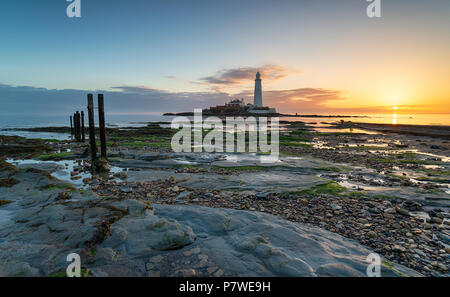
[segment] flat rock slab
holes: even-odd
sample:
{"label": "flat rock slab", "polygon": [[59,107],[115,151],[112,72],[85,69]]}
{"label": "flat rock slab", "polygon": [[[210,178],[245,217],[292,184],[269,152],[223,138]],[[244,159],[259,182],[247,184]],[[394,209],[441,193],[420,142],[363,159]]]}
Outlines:
{"label": "flat rock slab", "polygon": [[[140,267],[140,273],[144,273],[144,263],[158,273],[167,269],[180,256],[188,257],[191,268],[204,267],[212,275],[225,273],[232,276],[359,276],[366,276],[367,263],[365,258],[373,252],[354,241],[318,228],[290,222],[269,214],[247,211],[179,205],[154,205],[154,213],[135,218],[129,217],[123,219],[111,228],[111,236],[97,248],[102,252],[92,270],[96,275],[107,276],[119,276],[122,265],[125,273],[127,267]],[[420,276],[416,272],[398,265],[389,268],[382,265],[381,276]],[[215,263],[215,266],[206,266],[207,261]],[[179,270],[187,273],[185,268]]]}
{"label": "flat rock slab", "polygon": [[212,173],[178,173],[159,170],[143,170],[139,171],[127,171],[127,182],[165,179],[173,177],[181,181],[179,185],[186,187],[201,188],[208,188],[226,190],[239,190],[262,191],[277,192],[298,191],[311,188],[311,187],[328,183],[330,180],[314,175],[279,170],[248,172],[244,174],[234,175],[224,175]]}

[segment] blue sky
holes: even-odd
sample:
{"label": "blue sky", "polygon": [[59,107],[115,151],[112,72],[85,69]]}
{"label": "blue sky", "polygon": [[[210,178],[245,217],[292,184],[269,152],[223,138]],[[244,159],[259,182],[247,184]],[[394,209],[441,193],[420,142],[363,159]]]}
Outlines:
{"label": "blue sky", "polygon": [[[265,90],[273,92],[308,88],[328,90],[337,96],[311,104],[311,110],[319,110],[330,100],[357,100],[376,89],[364,81],[360,81],[360,88],[355,88],[354,79],[367,75],[367,81],[372,81],[368,70],[383,62],[400,61],[401,66],[411,60],[431,61],[427,71],[446,75],[447,61],[439,63],[435,60],[447,60],[450,47],[450,1],[442,0],[421,1],[417,0],[383,0],[382,19],[369,19],[366,15],[367,2],[363,0],[322,1],[281,0],[277,1],[231,0],[227,1],[203,0],[161,0],[157,1],[141,0],[82,0],[82,18],[70,20],[65,13],[68,2],[61,0],[3,0],[0,5],[0,83],[9,88],[9,95],[16,86],[24,86],[49,89],[90,91],[97,90],[124,92],[130,87],[158,90],[162,93],[180,93],[187,99],[203,96],[205,91],[216,95],[251,97],[253,72],[265,68],[267,76],[263,78]],[[398,68],[387,67],[382,69],[395,74],[390,78],[400,84],[410,84],[420,78],[419,74],[409,80],[402,79],[402,73],[396,74]],[[231,75],[240,69],[238,78],[227,84],[215,84],[206,78]],[[441,89],[439,100],[445,100],[448,89],[439,85]],[[311,97],[286,98],[303,102],[311,102]],[[404,72],[423,73],[422,65],[415,65],[414,70]],[[280,109],[284,101],[280,99],[276,103]],[[0,91],[0,105],[5,97]],[[379,73],[373,80],[381,80]],[[388,83],[382,82],[387,89]]]}

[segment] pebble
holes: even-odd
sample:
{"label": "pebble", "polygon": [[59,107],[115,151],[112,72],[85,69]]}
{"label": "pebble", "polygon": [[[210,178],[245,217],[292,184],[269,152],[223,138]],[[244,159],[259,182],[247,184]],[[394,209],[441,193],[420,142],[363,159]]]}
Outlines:
{"label": "pebble", "polygon": [[385,209],[384,212],[386,214],[395,214],[396,212],[397,211],[393,208],[387,208],[389,209]]}
{"label": "pebble", "polygon": [[207,268],[207,273],[210,274],[214,273],[215,271],[219,269],[217,266],[215,266]]}
{"label": "pebble", "polygon": [[398,245],[394,245],[392,249],[394,251],[400,252],[404,252],[407,250],[403,247]]}
{"label": "pebble", "polygon": [[196,271],[193,269],[183,269],[178,271],[184,276],[182,277],[194,277],[196,275]]}
{"label": "pebble", "polygon": [[160,271],[149,271],[148,273],[148,277],[160,277]]}
{"label": "pebble", "polygon": [[204,254],[200,254],[199,256],[198,254],[198,259],[201,260],[207,260],[208,258],[208,256]]}
{"label": "pebble", "polygon": [[432,217],[431,220],[432,222],[438,224],[442,224],[443,220],[441,218],[437,217]]}
{"label": "pebble", "polygon": [[128,187],[122,187],[121,190],[121,192],[126,193],[131,193],[132,191],[132,189]]}
{"label": "pebble", "polygon": [[369,231],[367,234],[367,235],[369,238],[373,238],[377,237],[377,234],[373,231]]}
{"label": "pebble", "polygon": [[159,255],[155,256],[149,259],[151,260],[148,260],[152,263],[158,263],[162,261],[164,257],[162,255]]}
{"label": "pebble", "polygon": [[410,213],[406,210],[402,208],[396,208],[396,211],[400,214],[406,216],[410,216]]}
{"label": "pebble", "polygon": [[383,216],[388,219],[394,219],[395,217],[395,216],[389,213],[384,213]]}
{"label": "pebble", "polygon": [[175,198],[178,199],[179,199],[179,200],[187,198],[192,192],[186,191],[185,191],[181,193]]}
{"label": "pebble", "polygon": [[260,192],[262,193],[258,193],[254,196],[258,199],[266,199],[269,195],[269,193],[267,192]]}
{"label": "pebble", "polygon": [[224,274],[223,270],[220,269],[214,273],[213,276],[216,277],[220,277]]}
{"label": "pebble", "polygon": [[193,254],[197,254],[201,252],[199,251],[201,251],[199,247],[195,247],[197,248],[194,248],[190,250],[183,252],[183,255],[187,257],[193,255]]}
{"label": "pebble", "polygon": [[368,220],[363,218],[359,218],[357,221],[362,224],[367,224],[370,222]]}
{"label": "pebble", "polygon": [[112,176],[122,179],[126,179],[127,175],[127,172],[123,171],[121,172],[116,173]]}
{"label": "pebble", "polygon": [[201,268],[206,267],[208,263],[207,259],[202,259],[196,267]]}
{"label": "pebble", "polygon": [[333,209],[337,210],[341,210],[343,208],[339,205],[335,204],[330,204],[330,207]]}

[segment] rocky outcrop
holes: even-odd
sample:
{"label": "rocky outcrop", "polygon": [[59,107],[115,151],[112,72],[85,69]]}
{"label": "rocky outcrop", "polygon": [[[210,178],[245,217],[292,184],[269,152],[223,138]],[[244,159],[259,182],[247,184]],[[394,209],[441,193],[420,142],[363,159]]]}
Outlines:
{"label": "rocky outcrop", "polygon": [[[255,212],[182,205],[153,205],[133,199],[119,199],[97,196],[88,191],[80,191],[51,178],[44,171],[19,169],[13,176],[21,182],[9,188],[0,188],[0,195],[11,202],[0,209],[8,212],[9,219],[0,222],[0,276],[48,276],[64,272],[68,264],[65,259],[69,253],[80,253],[83,267],[92,276],[250,276],[365,276],[367,265],[365,258],[372,252],[354,241],[318,228],[290,222],[272,215]],[[413,271],[400,266],[382,268],[383,276],[408,275],[419,275]]]}

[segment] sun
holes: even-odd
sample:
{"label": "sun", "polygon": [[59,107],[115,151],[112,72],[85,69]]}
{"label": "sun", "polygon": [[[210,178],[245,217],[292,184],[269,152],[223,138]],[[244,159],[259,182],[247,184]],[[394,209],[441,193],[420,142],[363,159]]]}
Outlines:
{"label": "sun", "polygon": [[399,108],[396,106],[394,106],[393,109],[396,110]]}

